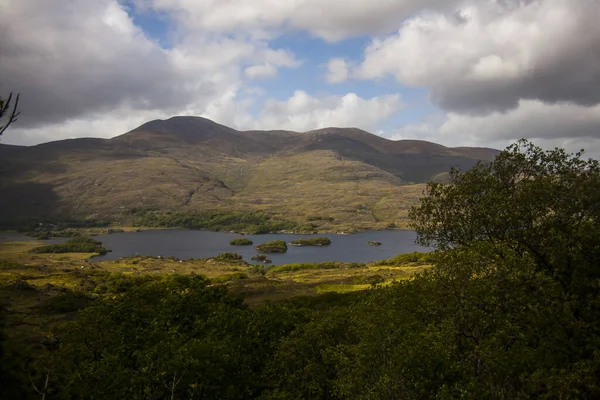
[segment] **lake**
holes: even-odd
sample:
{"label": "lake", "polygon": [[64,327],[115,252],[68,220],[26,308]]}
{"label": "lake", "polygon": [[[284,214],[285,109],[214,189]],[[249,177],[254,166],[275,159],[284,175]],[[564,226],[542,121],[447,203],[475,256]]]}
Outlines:
{"label": "lake", "polygon": [[[417,251],[429,251],[430,249],[419,246],[414,243],[416,236],[415,231],[397,230],[365,232],[351,235],[328,234],[318,235],[273,234],[253,235],[243,235],[253,241],[255,245],[274,240],[282,240],[289,242],[295,239],[323,236],[330,238],[331,245],[322,247],[304,246],[288,246],[288,252],[283,254],[266,254],[272,260],[274,265],[293,263],[330,261],[365,262],[387,259],[401,253]],[[97,260],[115,260],[125,256],[144,255],[169,257],[173,256],[182,259],[212,257],[224,252],[234,252],[243,256],[245,261],[251,262],[250,258],[258,253],[250,246],[231,246],[228,241],[242,236],[231,233],[192,230],[170,229],[109,234],[94,237],[113,251],[104,256],[96,257]],[[382,242],[382,246],[369,246],[366,241]]]}

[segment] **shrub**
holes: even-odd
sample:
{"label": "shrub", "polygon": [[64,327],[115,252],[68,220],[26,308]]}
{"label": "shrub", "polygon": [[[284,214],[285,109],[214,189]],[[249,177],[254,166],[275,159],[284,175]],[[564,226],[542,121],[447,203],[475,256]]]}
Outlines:
{"label": "shrub", "polygon": [[423,252],[411,252],[413,253],[400,254],[393,257],[389,259],[376,262],[375,265],[400,265],[412,263],[424,264],[431,263],[432,259],[432,254]]}
{"label": "shrub", "polygon": [[270,272],[287,272],[303,270],[326,269],[335,269],[358,268],[364,266],[364,264],[356,263],[330,262],[323,262],[319,263],[304,263],[286,264],[270,268]]}
{"label": "shrub", "polygon": [[240,261],[244,258],[242,256],[236,253],[226,252],[225,253],[221,253],[216,256],[215,259],[221,261]]}
{"label": "shrub", "polygon": [[235,273],[223,275],[211,279],[212,284],[213,283],[224,283],[235,280],[239,280],[248,279],[248,275],[246,273],[240,272],[235,272]]}
{"label": "shrub", "polygon": [[300,239],[294,240],[290,242],[290,245],[299,246],[319,246],[330,245],[331,243],[330,239],[326,237],[314,237],[316,238]]}
{"label": "shrub", "polygon": [[42,246],[31,250],[32,253],[96,253],[103,255],[110,251],[102,246],[102,243],[91,238],[85,237],[76,237],[64,243]]}
{"label": "shrub", "polygon": [[69,291],[52,297],[43,302],[40,307],[44,310],[50,312],[63,313],[77,311],[85,308],[91,299],[91,297],[78,292]]}
{"label": "shrub", "polygon": [[269,242],[259,245],[256,246],[256,250],[262,253],[283,253],[287,252],[287,244],[282,240],[277,240]]}
{"label": "shrub", "polygon": [[252,245],[253,243],[252,241],[246,238],[237,238],[230,241],[230,245],[243,246]]}

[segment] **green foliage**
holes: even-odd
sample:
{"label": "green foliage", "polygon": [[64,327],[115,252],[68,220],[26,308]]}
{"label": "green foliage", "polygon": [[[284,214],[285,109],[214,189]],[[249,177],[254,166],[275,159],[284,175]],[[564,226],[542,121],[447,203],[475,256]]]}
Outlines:
{"label": "green foliage", "polygon": [[89,295],[81,292],[66,291],[65,293],[62,293],[45,300],[41,306],[44,311],[54,313],[66,313],[80,310],[86,307],[92,299]]}
{"label": "green foliage", "polygon": [[321,262],[319,263],[303,263],[287,264],[271,267],[268,271],[275,272],[286,272],[303,270],[326,269],[344,269],[359,268],[364,267],[364,264],[356,263],[332,262]]}
{"label": "green foliage", "polygon": [[431,253],[417,252],[413,252],[411,253],[399,254],[389,259],[376,262],[375,265],[380,266],[386,265],[391,266],[397,265],[414,264],[420,265],[432,263],[433,259],[433,255]]}
{"label": "green foliage", "polygon": [[[596,161],[585,161],[559,150],[544,152],[524,141],[502,153],[494,162],[466,172],[452,171],[452,185],[431,184],[420,204],[411,211],[420,243],[439,247],[433,254],[414,253],[395,257],[379,264],[434,263],[434,267],[423,274],[375,289],[384,277],[377,275],[353,278],[353,283],[373,285],[373,290],[343,295],[336,294],[283,301],[252,310],[222,285],[211,285],[205,278],[194,276],[156,277],[129,285],[124,292],[93,301],[44,344],[46,348],[28,368],[33,376],[20,382],[42,382],[49,375],[48,398],[118,398],[313,399],[587,399],[600,398],[600,167]],[[340,262],[272,267],[271,271],[351,267]],[[3,397],[24,399],[27,385],[14,386]],[[4,359],[0,369],[3,379],[21,367],[5,367]],[[93,286],[110,279],[103,273],[92,274]],[[224,279],[243,279],[246,274],[238,272]],[[8,362],[25,358],[9,355]],[[19,290],[8,285],[2,290]]]}
{"label": "green foliage", "polygon": [[246,238],[237,238],[230,241],[230,245],[242,246],[253,245],[253,242],[250,240]]}
{"label": "green foliage", "polygon": [[235,262],[240,261],[244,258],[242,256],[236,253],[226,252],[225,253],[221,253],[216,256],[215,259],[220,261],[229,262]]}
{"label": "green foliage", "polygon": [[287,252],[287,245],[285,241],[281,240],[276,240],[272,241],[262,244],[258,245],[254,248],[259,252],[264,253],[283,253]]}
{"label": "green foliage", "polygon": [[246,273],[240,272],[236,272],[231,274],[227,274],[217,277],[211,279],[212,284],[213,283],[225,283],[230,281],[248,279],[248,275]]}
{"label": "green foliage", "polygon": [[463,246],[469,248],[489,248],[489,253],[485,257],[504,257],[507,252],[521,255],[526,260],[531,260],[539,271],[552,277],[569,293],[591,290],[595,293],[595,280],[600,276],[597,268],[599,264],[598,239],[600,232],[600,163],[596,160],[582,160],[580,154],[571,155],[560,149],[545,152],[526,141],[521,141],[500,154],[495,161],[487,165],[481,164],[464,173],[454,170],[450,173],[452,185],[430,184],[420,206],[412,210],[413,225],[419,236],[419,244],[434,245],[441,249],[451,249]]}
{"label": "green foliage", "polygon": [[153,211],[135,210],[131,214],[134,218],[134,226],[159,227],[174,227],[192,229],[204,229],[214,231],[229,231],[246,233],[251,234],[260,234],[284,231],[292,231],[297,228],[297,224],[292,221],[282,220],[271,217],[264,214],[253,212],[232,212],[218,211],[196,212],[183,212],[165,213]]}
{"label": "green foliage", "polygon": [[314,237],[316,238],[298,239],[294,240],[290,242],[290,245],[299,246],[321,246],[330,245],[331,243],[330,239],[326,237]]}
{"label": "green foliage", "polygon": [[[249,269],[250,273],[264,275],[266,274],[267,270],[264,266],[258,265],[254,265]],[[265,261],[266,263],[266,258]]]}
{"label": "green foliage", "polygon": [[288,311],[283,307],[268,307],[258,312],[250,311],[239,298],[229,294],[223,286],[209,286],[206,278],[175,276],[158,282],[151,282],[138,287],[114,299],[99,300],[81,312],[78,319],[64,326],[58,334],[59,348],[49,351],[35,366],[34,381],[43,377],[46,370],[51,369],[49,392],[61,398],[205,398],[234,399],[258,397],[265,384],[260,379],[266,355],[270,354],[280,338],[291,331],[299,320],[304,320],[301,309]]}
{"label": "green foliage", "polygon": [[265,261],[267,258],[267,256],[259,254],[251,257],[251,260],[260,261]]}
{"label": "green foliage", "polygon": [[32,253],[72,253],[76,252],[85,253],[96,253],[103,255],[110,251],[102,246],[102,243],[91,238],[85,237],[76,237],[64,243],[38,247],[31,250]]}
{"label": "green foliage", "polygon": [[96,272],[86,274],[85,281],[88,284],[89,290],[95,294],[119,294],[124,293],[133,288],[159,279],[158,277],[128,275],[120,273]]}

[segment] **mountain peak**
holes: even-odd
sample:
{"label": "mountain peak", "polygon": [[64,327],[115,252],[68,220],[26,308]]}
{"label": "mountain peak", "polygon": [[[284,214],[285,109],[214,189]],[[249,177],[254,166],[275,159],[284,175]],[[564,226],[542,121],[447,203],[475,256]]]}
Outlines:
{"label": "mountain peak", "polygon": [[175,116],[164,120],[158,119],[150,121],[118,137],[117,139],[136,140],[143,140],[151,137],[155,140],[156,136],[171,141],[182,141],[188,143],[195,143],[207,140],[217,136],[227,136],[238,132],[233,129],[215,122],[207,118],[192,116]]}

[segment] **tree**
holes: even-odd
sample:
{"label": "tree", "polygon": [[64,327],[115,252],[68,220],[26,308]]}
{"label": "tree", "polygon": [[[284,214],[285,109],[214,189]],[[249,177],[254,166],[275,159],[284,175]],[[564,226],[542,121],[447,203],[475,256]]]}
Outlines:
{"label": "tree", "polygon": [[[0,135],[2,135],[6,130],[13,122],[17,121],[17,118],[21,112],[17,112],[18,108],[19,98],[20,94],[17,94],[13,106],[11,104],[13,97],[13,93],[11,92],[6,100],[5,100],[0,97]],[[8,115],[6,122],[1,121]]]}
{"label": "tree", "polygon": [[[600,394],[600,257],[600,166],[597,160],[582,160],[582,152],[570,154],[560,148],[545,152],[524,139],[504,150],[493,162],[478,165],[466,172],[451,170],[451,184],[429,184],[420,204],[409,212],[420,244],[434,246],[440,250],[431,278],[437,286],[436,292],[447,303],[431,313],[443,322],[443,337],[452,337],[458,363],[471,367],[471,376],[463,372],[459,384],[453,383],[454,387],[472,393],[477,389],[482,397],[519,397],[523,395],[550,398],[597,398]],[[487,381],[489,390],[479,384]]]}
{"label": "tree", "polygon": [[453,169],[450,174],[451,184],[430,183],[420,205],[412,209],[410,213],[420,244],[437,247],[442,250],[461,248],[479,249],[478,253],[487,258],[506,258],[509,252],[533,261],[537,270],[555,279],[567,293],[575,293],[594,288],[600,275],[600,164],[596,159],[582,160],[582,152],[570,154],[560,148],[546,152],[524,139],[509,147],[488,164],[480,163],[470,170],[463,172]]}

